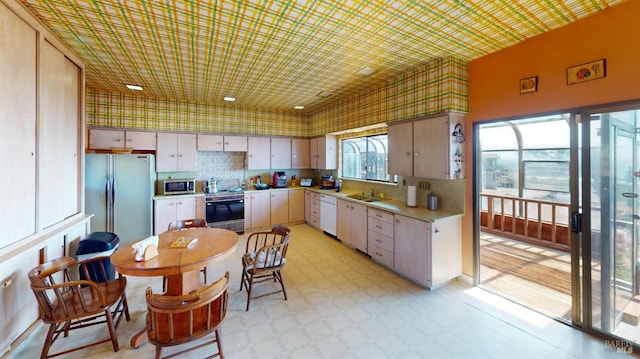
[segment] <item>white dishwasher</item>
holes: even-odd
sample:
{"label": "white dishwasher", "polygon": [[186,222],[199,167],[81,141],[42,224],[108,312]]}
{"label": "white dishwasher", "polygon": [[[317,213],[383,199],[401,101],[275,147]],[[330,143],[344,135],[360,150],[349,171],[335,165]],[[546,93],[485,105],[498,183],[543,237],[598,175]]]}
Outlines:
{"label": "white dishwasher", "polygon": [[320,194],[320,227],[323,231],[328,233],[333,236],[337,236],[337,199],[336,197]]}

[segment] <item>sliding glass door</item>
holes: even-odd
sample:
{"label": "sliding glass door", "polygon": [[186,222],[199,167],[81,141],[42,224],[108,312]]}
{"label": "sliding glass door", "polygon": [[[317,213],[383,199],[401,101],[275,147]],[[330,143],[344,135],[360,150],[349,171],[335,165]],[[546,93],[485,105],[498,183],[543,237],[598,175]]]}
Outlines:
{"label": "sliding glass door", "polygon": [[555,318],[609,336],[611,345],[618,351],[627,352],[633,347],[640,347],[640,164],[640,104],[631,107],[549,115],[541,117],[506,120],[475,124],[475,161],[476,275],[475,282],[481,286]]}
{"label": "sliding glass door", "polygon": [[588,228],[583,228],[583,237],[588,234],[588,251],[583,251],[583,271],[590,274],[585,276],[584,289],[590,288],[584,298],[588,304],[585,308],[590,310],[585,316],[585,324],[595,330],[627,340],[629,345],[633,342],[638,344],[640,336],[640,298],[638,294],[638,239],[640,220],[638,213],[639,179],[637,128],[639,110],[622,111],[592,114],[583,117],[590,119],[582,133],[588,133],[589,144],[585,143],[582,150],[586,157],[590,158],[588,171],[582,172],[583,192],[582,203],[588,203],[590,212]]}

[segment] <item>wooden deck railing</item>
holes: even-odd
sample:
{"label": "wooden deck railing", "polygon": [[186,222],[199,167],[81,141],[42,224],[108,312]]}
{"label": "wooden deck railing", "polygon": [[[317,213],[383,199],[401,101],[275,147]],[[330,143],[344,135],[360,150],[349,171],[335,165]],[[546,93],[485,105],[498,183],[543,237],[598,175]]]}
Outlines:
{"label": "wooden deck railing", "polygon": [[481,194],[481,231],[533,244],[569,251],[570,247],[569,216],[569,204],[556,202],[489,194]]}

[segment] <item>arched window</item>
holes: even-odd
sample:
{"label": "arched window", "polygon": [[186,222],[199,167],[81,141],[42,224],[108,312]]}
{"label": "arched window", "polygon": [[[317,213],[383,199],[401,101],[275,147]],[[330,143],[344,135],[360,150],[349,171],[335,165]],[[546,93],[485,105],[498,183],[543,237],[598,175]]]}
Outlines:
{"label": "arched window", "polygon": [[387,134],[374,135],[350,138],[342,140],[342,177],[366,180],[386,181],[390,181],[390,177],[388,173],[388,151]]}

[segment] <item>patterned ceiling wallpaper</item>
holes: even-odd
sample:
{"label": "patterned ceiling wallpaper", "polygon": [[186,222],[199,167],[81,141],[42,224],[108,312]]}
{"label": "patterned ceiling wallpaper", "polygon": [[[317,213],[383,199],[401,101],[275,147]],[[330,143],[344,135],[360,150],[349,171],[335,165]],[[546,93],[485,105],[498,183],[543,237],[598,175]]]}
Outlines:
{"label": "patterned ceiling wallpaper", "polygon": [[213,104],[141,97],[121,93],[87,90],[87,126],[130,128],[166,131],[183,131],[259,135],[310,137],[338,131],[448,111],[468,113],[468,62],[448,56],[448,58],[440,59],[388,81],[362,94],[307,115],[299,115],[289,112],[270,112],[261,110],[241,108],[231,105],[222,106]]}

